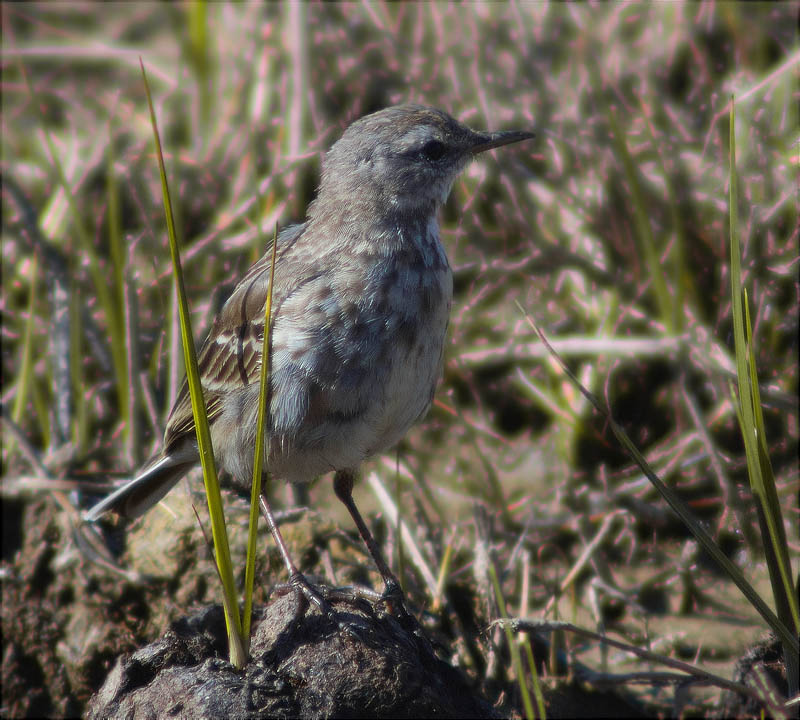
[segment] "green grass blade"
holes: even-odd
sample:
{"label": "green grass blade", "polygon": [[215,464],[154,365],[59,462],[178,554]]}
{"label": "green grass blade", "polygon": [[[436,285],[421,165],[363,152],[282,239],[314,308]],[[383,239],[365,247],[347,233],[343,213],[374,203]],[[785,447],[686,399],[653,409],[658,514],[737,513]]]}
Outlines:
{"label": "green grass blade", "polygon": [[[116,296],[111,302],[111,309],[115,313],[114,326],[123,331],[125,324],[123,309],[125,305],[125,271],[126,259],[122,236],[122,225],[120,213],[119,192],[114,167],[115,161],[113,124],[110,116],[109,121],[109,138],[106,155],[107,200],[108,206],[108,233],[113,282],[112,287]],[[133,433],[134,419],[131,414],[129,388],[137,386],[130,376],[127,359],[125,342],[115,342],[112,333],[111,352],[115,370],[117,398],[120,417],[124,419],[123,428],[123,439],[127,450],[130,457]]]}
{"label": "green grass blade", "polygon": [[[730,103],[729,145],[729,221],[731,264],[731,293],[738,389],[738,403],[734,392],[731,396],[737,413],[745,449],[751,489],[757,504],[757,513],[777,615],[784,624],[794,630],[794,640],[800,630],[800,619],[797,597],[793,587],[788,547],[774,476],[765,438],[765,428],[761,406],[747,293],[742,284],[738,218],[738,174],[736,169],[735,122],[734,97]],[[781,635],[791,696],[797,693],[800,659],[796,644]]]}
{"label": "green grass blade", "polygon": [[443,605],[444,587],[446,581],[449,575],[454,553],[454,548],[452,536],[448,541],[445,547],[443,556],[437,576],[436,585],[436,589],[433,597],[432,608],[434,612],[438,612]]}
{"label": "green grass blade", "polygon": [[542,692],[538,677],[530,638],[526,636],[522,641],[528,663],[530,669],[533,686],[534,696],[536,700],[537,708],[540,720],[546,720],[546,713],[544,696]]}
{"label": "green grass blade", "polygon": [[[11,415],[14,422],[19,425],[24,410],[26,405],[33,371],[33,332],[36,321],[35,310],[39,278],[38,255],[34,253],[30,267],[30,287],[27,311],[27,317],[23,331],[22,354],[16,379],[16,390]],[[9,440],[9,447],[15,442],[12,436]]]}
{"label": "green grass blade", "polygon": [[626,179],[631,191],[634,216],[640,248],[642,248],[647,264],[650,279],[658,310],[667,333],[672,334],[675,328],[673,318],[673,299],[667,288],[659,255],[636,168],[614,112],[610,111],[609,120],[618,154],[622,161]]}
{"label": "green grass blade", "polygon": [[188,17],[187,52],[190,64],[193,69],[196,78],[199,95],[199,131],[202,137],[207,137],[212,106],[213,88],[212,82],[208,27],[209,23],[209,12],[208,3],[204,0],[196,0],[185,7]]}
{"label": "green grass blade", "polygon": [[249,646],[251,616],[252,612],[252,597],[254,581],[257,528],[259,513],[259,497],[261,493],[262,467],[269,448],[265,446],[268,412],[271,395],[269,388],[270,380],[271,340],[271,314],[274,274],[276,261],[278,231],[276,226],[273,239],[269,286],[265,307],[264,337],[262,346],[259,401],[249,520],[243,623],[244,642]]}
{"label": "green grass blade", "polygon": [[792,588],[791,569],[787,540],[771,462],[765,438],[766,433],[761,406],[755,359],[752,349],[753,343],[747,291],[743,289],[748,369],[750,373],[750,387],[754,426],[751,431],[755,434],[757,455],[754,474],[750,476],[754,480],[753,490],[760,503],[763,520],[767,528],[767,533],[762,533],[779,616],[789,625],[794,626],[795,632],[800,632],[800,621],[797,598]]}
{"label": "green grass blade", "polygon": [[[684,331],[686,323],[686,302],[694,309],[698,308],[696,289],[693,284],[691,272],[687,266],[686,258],[687,240],[681,206],[664,154],[658,146],[658,141],[654,132],[653,122],[649,121],[644,123],[650,141],[655,150],[655,154],[660,170],[660,174],[665,183],[666,197],[672,229],[674,233],[675,241],[671,250],[667,266],[672,275],[672,283],[671,304],[673,309],[672,320],[672,333],[679,334]],[[641,101],[642,113],[651,121],[651,108],[656,104]]]}
{"label": "green grass blade", "polygon": [[[527,720],[532,720],[536,717],[531,700],[522,666],[521,657],[518,644],[515,640],[510,626],[504,623],[504,630],[521,694]],[[507,618],[505,604],[494,564],[495,563],[489,562],[489,571],[491,578],[500,616],[503,620]],[[544,718],[544,714],[540,717]]]}
{"label": "green grass blade", "polygon": [[179,305],[182,342],[189,389],[212,529],[212,534],[219,573],[223,586],[225,615],[229,641],[230,662],[237,668],[243,668],[248,658],[245,652],[227,534],[215,465],[211,438],[191,327],[191,323],[182,272],[169,190],[155,115],[143,63],[140,57],[140,62],[155,140],[170,246]]}
{"label": "green grass blade", "polygon": [[[9,378],[9,383],[15,386],[14,400],[11,410],[11,418],[15,424],[19,426],[32,390],[32,382],[34,371],[34,330],[39,319],[36,313],[36,301],[38,296],[39,274],[40,276],[38,254],[33,254],[30,266],[30,284],[27,308],[27,314],[22,333],[22,347],[20,360],[18,366],[18,371],[13,379]],[[14,435],[10,433],[4,437],[3,455],[4,459],[9,460],[17,445],[17,441]],[[40,424],[44,438],[49,437],[46,425]]]}

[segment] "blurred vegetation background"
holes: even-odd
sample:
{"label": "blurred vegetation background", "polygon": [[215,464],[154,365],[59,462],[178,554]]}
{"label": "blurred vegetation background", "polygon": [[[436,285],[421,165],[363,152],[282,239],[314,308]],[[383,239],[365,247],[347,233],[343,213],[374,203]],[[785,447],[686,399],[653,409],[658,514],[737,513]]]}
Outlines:
{"label": "blurred vegetation background", "polygon": [[[2,4],[2,385],[4,489],[49,473],[50,479],[131,471],[155,450],[183,373],[161,192],[139,65],[141,55],[151,83],[181,237],[184,266],[198,342],[243,271],[263,253],[275,225],[302,220],[318,181],[321,155],[354,119],[388,105],[411,101],[441,107],[476,129],[532,129],[537,139],[476,161],[456,184],[442,217],[442,234],[455,274],[455,295],[443,383],[431,412],[392,455],[367,464],[390,489],[434,574],[451,546],[448,588],[480,588],[479,547],[495,559],[511,613],[563,616],[729,672],[737,655],[764,630],[759,618],[708,562],[598,416],[548,357],[516,303],[526,309],[588,388],[602,397],[664,480],[675,487],[757,587],[767,587],[741,437],[729,388],[734,373],[728,241],[728,109],[735,95],[743,280],[749,293],[767,436],[794,561],[798,556],[798,363],[797,68],[796,3],[607,3],[94,4],[78,3]],[[28,530],[5,510],[3,563],[11,563]],[[377,524],[386,506],[362,483],[355,497]],[[422,606],[432,603],[413,567],[406,567],[409,592]],[[328,482],[310,488],[311,507],[336,505]],[[562,582],[593,538],[594,552],[566,588]],[[335,506],[332,514],[350,532],[347,514]],[[391,522],[379,534],[396,548]]]}

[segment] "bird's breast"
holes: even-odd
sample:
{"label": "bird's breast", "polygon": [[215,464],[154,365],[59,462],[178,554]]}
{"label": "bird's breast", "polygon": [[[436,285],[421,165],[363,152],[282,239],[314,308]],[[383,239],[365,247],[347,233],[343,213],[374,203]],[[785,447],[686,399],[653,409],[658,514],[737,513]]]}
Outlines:
{"label": "bird's breast", "polygon": [[397,443],[414,423],[428,411],[442,370],[443,353],[452,295],[452,275],[443,250],[434,248],[426,258],[417,255],[414,262],[397,262],[397,267],[382,274],[382,287],[378,295],[383,299],[378,310],[385,332],[381,355],[376,364],[376,374],[382,378],[378,395],[382,402],[376,407],[373,420],[374,436],[367,454],[382,451]]}
{"label": "bird's breast", "polygon": [[284,301],[274,324],[272,376],[272,433],[282,456],[274,459],[285,476],[313,475],[333,469],[355,469],[366,457],[394,446],[429,407],[440,374],[452,293],[452,274],[443,249],[434,235],[424,250],[416,243],[405,243],[391,250],[355,252],[341,255],[337,263],[324,267]]}

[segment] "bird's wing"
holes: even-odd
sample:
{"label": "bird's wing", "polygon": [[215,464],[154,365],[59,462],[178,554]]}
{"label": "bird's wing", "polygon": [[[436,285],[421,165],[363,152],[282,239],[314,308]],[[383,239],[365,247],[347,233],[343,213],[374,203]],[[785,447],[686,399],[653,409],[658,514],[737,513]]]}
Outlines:
{"label": "bird's wing", "polygon": [[[265,306],[269,282],[272,252],[270,248],[246,273],[220,311],[198,355],[198,363],[206,404],[209,423],[212,424],[221,411],[223,399],[227,393],[258,381],[260,373],[261,351],[263,340]],[[293,252],[295,243],[305,229],[305,225],[294,225],[284,229],[279,236],[276,266],[289,281],[280,283],[276,281],[273,296],[273,323],[282,300],[293,291],[291,278],[304,276],[297,267],[297,253]],[[194,434],[194,421],[187,382],[185,378],[167,422],[164,447],[168,450],[189,434]]]}

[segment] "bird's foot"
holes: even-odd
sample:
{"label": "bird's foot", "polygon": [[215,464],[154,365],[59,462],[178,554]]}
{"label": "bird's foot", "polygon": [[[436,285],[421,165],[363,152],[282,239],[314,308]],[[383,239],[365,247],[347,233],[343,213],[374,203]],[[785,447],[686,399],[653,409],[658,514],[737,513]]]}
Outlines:
{"label": "bird's foot", "polygon": [[333,603],[348,603],[363,602],[362,609],[379,616],[385,614],[393,618],[406,630],[415,635],[420,635],[422,630],[416,617],[407,610],[403,591],[397,582],[388,581],[382,593],[360,585],[331,588],[326,586],[314,586],[301,572],[291,575],[289,582],[275,587],[275,591],[282,596],[290,592],[296,593],[298,600],[294,621],[297,625],[302,622],[311,604],[317,607],[322,615],[335,624],[340,630],[357,638],[361,623],[353,621],[352,613],[336,613]]}
{"label": "bird's foot", "polygon": [[[336,625],[339,631],[350,635],[353,639],[358,640],[360,624],[353,621],[351,614],[345,613],[337,613],[333,606],[333,602],[351,602],[362,597],[354,588],[346,587],[342,588],[316,587],[302,573],[298,572],[291,576],[289,582],[275,587],[275,592],[281,595],[294,592],[298,600],[293,621],[296,626],[304,620],[311,604],[317,607],[321,614],[330,622]],[[379,597],[378,593],[371,591],[375,596]]]}
{"label": "bird's foot", "polygon": [[405,605],[405,597],[401,587],[396,580],[392,579],[386,582],[384,590],[380,596],[379,601],[386,609],[388,613],[402,620],[409,616],[408,612]]}
{"label": "bird's foot", "polygon": [[299,622],[304,618],[310,605],[316,606],[323,615],[330,618],[334,617],[334,609],[326,597],[325,591],[312,585],[306,577],[301,572],[294,572],[290,577],[289,582],[275,587],[275,592],[279,595],[284,595],[293,592],[298,599],[298,604],[295,621]]}

